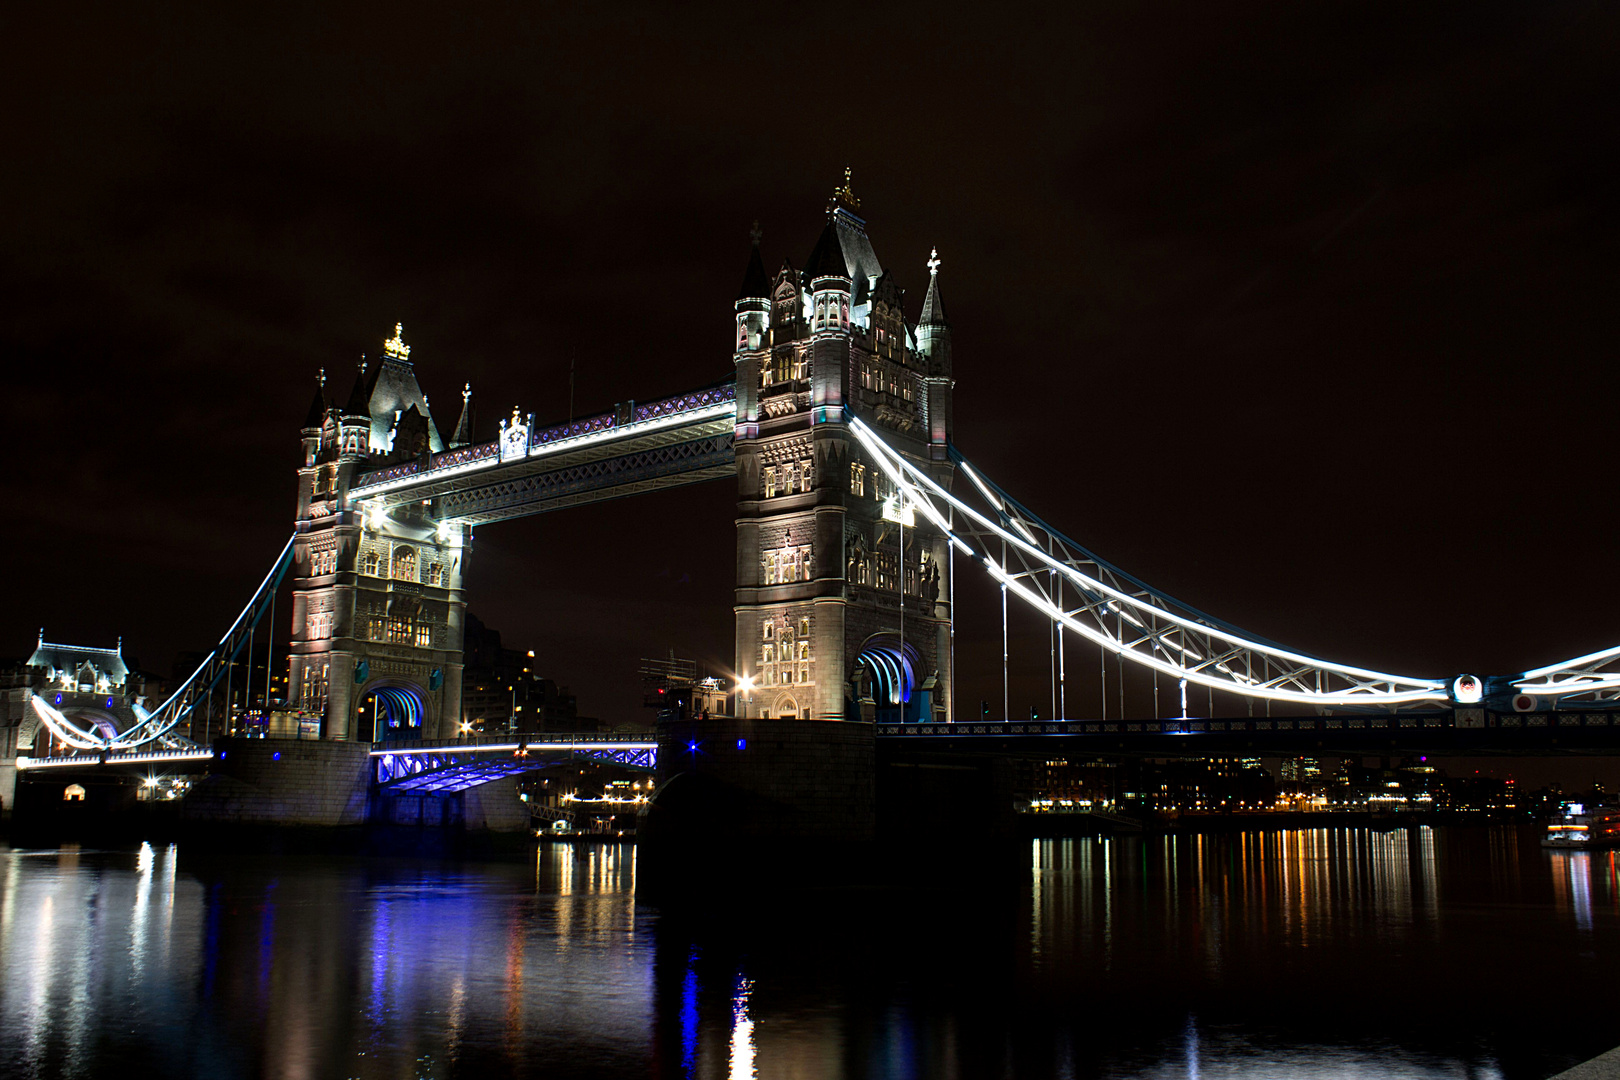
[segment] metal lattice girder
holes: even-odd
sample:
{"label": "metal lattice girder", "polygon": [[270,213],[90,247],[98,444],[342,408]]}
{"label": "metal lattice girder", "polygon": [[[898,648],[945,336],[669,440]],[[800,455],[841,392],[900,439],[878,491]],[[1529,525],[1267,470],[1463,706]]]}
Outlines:
{"label": "metal lattice girder", "polygon": [[[528,431],[526,448],[514,456],[494,442],[459,448],[418,460],[378,468],[358,478],[351,490],[351,499],[384,509],[397,504],[437,499],[455,501],[458,508],[451,510],[441,501],[441,512],[475,524],[660,487],[727,475],[730,467],[729,438],[735,423],[736,382],[730,381],[643,404],[626,403],[607,413]],[[480,515],[466,497],[481,490],[502,489],[494,495],[518,491],[513,483],[540,476],[557,476],[577,467],[621,458],[627,470],[647,468],[647,475],[623,481],[636,486],[620,491],[610,478],[604,485],[579,482],[606,478],[602,471],[573,477],[574,491],[538,495],[541,505],[529,505],[534,498],[523,498]],[[712,463],[713,475],[690,475],[704,467],[692,461],[690,451],[675,456],[652,453],[662,448],[720,438],[726,437],[726,459]],[[523,506],[516,514],[498,511]]]}
{"label": "metal lattice girder", "polygon": [[422,794],[449,794],[508,776],[544,768],[563,760],[586,759],[643,771],[652,771],[656,765],[657,743],[640,739],[591,736],[574,738],[552,737],[537,741],[460,744],[415,744],[383,747],[372,751],[375,783],[381,790]]}
{"label": "metal lattice girder", "polygon": [[503,469],[474,478],[480,486],[459,487],[440,496],[439,513],[446,518],[478,524],[508,519],[653,490],[734,475],[733,433],[728,423],[727,430],[684,441],[542,472],[509,476]]}
{"label": "metal lattice girder", "polygon": [[1444,680],[1405,677],[1327,661],[1288,649],[1209,616],[1150,587],[1104,561],[1052,528],[979,474],[953,448],[952,457],[985,502],[985,511],[974,507],[936,482],[923,463],[914,462],[887,445],[876,432],[856,418],[850,428],[893,482],[909,506],[946,533],[957,550],[974,561],[1015,596],[1101,648],[1176,679],[1250,697],[1314,706],[1408,707],[1446,703],[1450,697]]}
{"label": "metal lattice girder", "polygon": [[1520,693],[1569,701],[1620,702],[1620,647],[1614,647],[1525,672],[1512,681],[1513,687]]}

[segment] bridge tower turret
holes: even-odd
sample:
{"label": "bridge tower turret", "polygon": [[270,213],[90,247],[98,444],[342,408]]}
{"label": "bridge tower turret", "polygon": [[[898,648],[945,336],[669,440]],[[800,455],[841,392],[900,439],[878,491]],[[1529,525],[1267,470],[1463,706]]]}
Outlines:
{"label": "bridge tower turret", "polygon": [[[952,715],[949,562],[945,537],[901,503],[875,461],[865,461],[848,422],[855,416],[949,485],[952,471],[944,446],[949,436],[949,342],[941,305],[930,323],[925,352],[904,317],[904,293],[875,255],[847,173],[833,197],[821,235],[801,274],[786,262],[770,284],[768,306],[761,302],[755,251],[738,311],[738,416],[735,445],[739,486],[735,669],[744,684],[735,704],[739,716],[894,722],[948,720]],[[755,340],[752,319],[766,318],[763,339]],[[931,417],[943,415],[936,441]]]}
{"label": "bridge tower turret", "polygon": [[303,431],[294,562],[288,707],[319,723],[322,738],[371,742],[378,733],[397,738],[448,736],[460,719],[463,619],[462,574],[468,527],[438,519],[433,503],[406,504],[389,510],[350,497],[358,475],[377,468],[416,461],[444,448],[411,365],[399,326],[373,369],[362,363],[347,401],[341,408],[318,394]]}

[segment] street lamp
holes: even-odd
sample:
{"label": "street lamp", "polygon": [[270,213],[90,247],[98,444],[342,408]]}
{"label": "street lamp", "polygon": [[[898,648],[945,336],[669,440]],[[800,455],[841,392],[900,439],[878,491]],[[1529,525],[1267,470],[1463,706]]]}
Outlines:
{"label": "street lamp", "polygon": [[755,684],[753,675],[746,675],[739,678],[737,684],[737,693],[742,696],[744,704],[742,714],[745,719],[748,712],[748,705],[751,701],[751,692]]}

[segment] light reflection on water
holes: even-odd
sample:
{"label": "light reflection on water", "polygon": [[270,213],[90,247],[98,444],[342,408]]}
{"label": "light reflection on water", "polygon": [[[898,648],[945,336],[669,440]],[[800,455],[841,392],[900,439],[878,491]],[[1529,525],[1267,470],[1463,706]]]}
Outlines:
{"label": "light reflection on water", "polygon": [[1539,1078],[1620,1038],[1605,1025],[1620,997],[1607,974],[1620,958],[1620,871],[1611,852],[1542,852],[1527,832],[1343,829],[1071,840],[957,850],[882,884],[784,885],[750,879],[661,908],[637,899],[637,849],[618,845],[543,846],[526,862],[486,863],[316,858],[194,860],[171,844],[132,851],[0,852],[0,1074],[26,1076],[435,1077],[521,1074],[717,1078],[820,1077],[1443,1077]]}

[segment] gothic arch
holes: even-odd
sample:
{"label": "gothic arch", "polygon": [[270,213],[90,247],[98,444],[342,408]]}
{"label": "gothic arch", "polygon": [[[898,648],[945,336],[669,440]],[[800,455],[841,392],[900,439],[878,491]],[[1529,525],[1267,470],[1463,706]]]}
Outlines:
{"label": "gothic arch", "polygon": [[414,681],[386,677],[368,682],[359,692],[355,704],[356,711],[371,705],[374,709],[363,716],[363,723],[355,727],[357,737],[365,741],[374,741],[429,737],[434,730],[431,704],[434,696]]}
{"label": "gothic arch", "polygon": [[800,717],[800,708],[794,696],[784,692],[777,696],[773,705],[771,715],[778,717]]}

